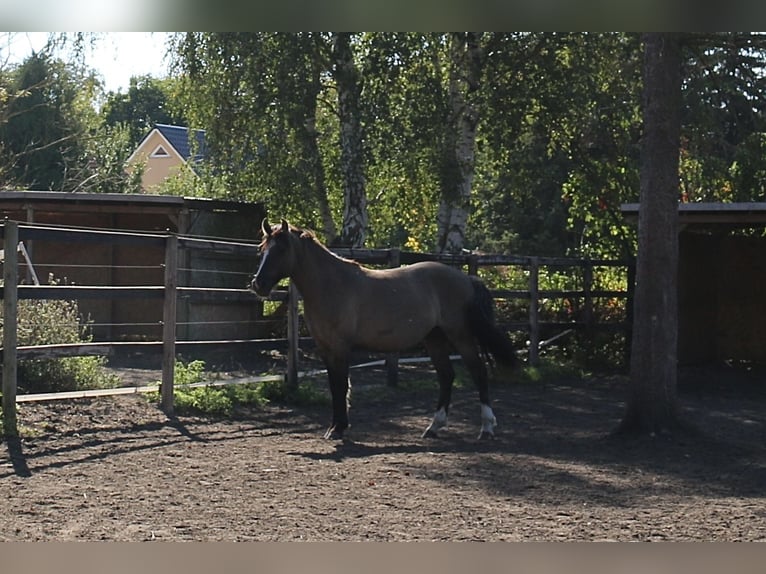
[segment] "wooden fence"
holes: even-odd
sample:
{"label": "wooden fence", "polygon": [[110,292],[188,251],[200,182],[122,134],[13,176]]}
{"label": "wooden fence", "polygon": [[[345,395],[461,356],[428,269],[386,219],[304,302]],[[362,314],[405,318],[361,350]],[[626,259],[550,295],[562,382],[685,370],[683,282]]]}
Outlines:
{"label": "wooden fence", "polygon": [[[239,341],[177,341],[177,302],[179,296],[199,301],[220,301],[256,302],[256,298],[248,289],[202,288],[179,286],[179,251],[198,249],[251,259],[255,268],[258,247],[252,243],[204,239],[167,234],[152,234],[51,227],[6,221],[0,229],[4,242],[3,284],[0,294],[3,300],[2,383],[2,410],[4,431],[7,436],[16,436],[17,360],[85,355],[107,355],[114,349],[162,348],[161,408],[168,414],[173,414],[174,366],[178,347],[210,344],[223,345],[234,343],[252,345],[253,349],[266,349],[287,343],[287,385],[297,385],[300,335],[298,293],[291,284],[286,291],[274,292],[272,300],[288,300],[287,339],[270,339]],[[631,300],[632,267],[624,262],[474,254],[442,255],[405,252],[396,249],[335,249],[336,253],[365,264],[392,267],[433,259],[466,269],[468,273],[478,274],[481,267],[520,266],[526,270],[528,283],[524,290],[492,290],[494,298],[528,300],[528,316],[525,321],[503,325],[509,329],[528,331],[528,359],[533,365],[538,361],[541,329],[546,323],[540,320],[539,309],[540,301],[546,298],[580,298],[583,302],[583,320],[564,322],[557,326],[567,330],[580,328],[591,329],[599,327],[593,316],[593,300],[599,297]],[[18,303],[19,299],[46,299],[75,300],[91,298],[128,299],[158,298],[163,300],[162,341],[130,342],[119,341],[29,346],[19,347],[17,335]],[[148,246],[164,248],[164,284],[139,286],[19,285],[19,249],[12,248],[34,239],[67,242],[95,242],[127,245],[139,248]],[[581,290],[540,290],[540,268],[578,267],[582,269],[583,284]],[[623,290],[597,290],[592,288],[594,267],[616,267],[628,268],[627,288]],[[387,360],[390,383],[396,380],[397,355],[389,355]],[[610,325],[629,333],[630,306],[628,302],[626,320]]]}

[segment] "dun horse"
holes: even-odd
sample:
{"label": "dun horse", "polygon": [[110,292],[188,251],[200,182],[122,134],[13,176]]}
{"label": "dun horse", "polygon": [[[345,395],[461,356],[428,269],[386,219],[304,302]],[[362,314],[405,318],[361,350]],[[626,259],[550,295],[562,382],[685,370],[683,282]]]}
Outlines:
{"label": "dun horse", "polygon": [[441,263],[424,262],[394,269],[380,270],[368,269],[353,261],[336,256],[321,244],[311,232],[291,226],[283,219],[280,227],[273,229],[264,219],[260,266],[251,284],[251,289],[260,296],[267,296],[278,282],[285,277],[291,278],[304,298],[304,316],[328,372],[333,412],[331,425],[324,438],[340,439],[349,426],[347,396],[350,352],[356,348],[385,352],[393,352],[412,348],[423,342],[437,373],[440,387],[436,414],[423,436],[435,436],[446,423],[455,373],[450,358],[452,348],[458,351],[478,388],[481,414],[480,438],[492,438],[497,422],[490,404],[487,370],[481,353],[490,354],[501,364],[514,365],[515,355],[509,339],[494,323],[493,303],[489,291],[479,280]]}

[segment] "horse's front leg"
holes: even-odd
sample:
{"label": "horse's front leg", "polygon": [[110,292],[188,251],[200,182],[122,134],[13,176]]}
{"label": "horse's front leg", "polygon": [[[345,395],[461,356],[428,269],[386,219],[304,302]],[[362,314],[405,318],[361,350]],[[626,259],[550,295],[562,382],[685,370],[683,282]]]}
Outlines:
{"label": "horse's front leg", "polygon": [[344,431],[349,427],[348,408],[349,391],[350,387],[348,375],[349,371],[349,364],[347,359],[332,358],[325,361],[327,369],[333,409],[332,422],[325,434],[323,438],[337,440],[343,438]]}

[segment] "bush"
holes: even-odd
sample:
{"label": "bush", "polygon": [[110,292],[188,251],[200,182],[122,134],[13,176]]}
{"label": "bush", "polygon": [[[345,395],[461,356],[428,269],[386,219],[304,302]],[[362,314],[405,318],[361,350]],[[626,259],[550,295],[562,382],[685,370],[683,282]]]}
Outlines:
{"label": "bush", "polygon": [[[282,381],[269,381],[247,384],[216,386],[212,385],[191,386],[203,382],[205,361],[196,360],[187,364],[181,361],[175,363],[174,390],[174,403],[176,412],[180,414],[199,414],[213,416],[231,416],[238,407],[260,407],[272,402],[288,403],[301,405],[322,404],[328,403],[328,397],[309,382],[301,383],[296,390],[288,390]],[[159,393],[149,393],[147,399],[154,401],[158,400]]]}
{"label": "bush", "polygon": [[[104,372],[105,357],[67,357],[58,359],[40,359],[20,361],[18,367],[19,385],[29,392],[51,392],[114,387],[119,382],[117,377]],[[92,340],[87,322],[81,323],[77,301],[45,300],[21,300],[18,304],[18,346],[88,342]],[[55,280],[50,276],[50,283],[55,284]]]}

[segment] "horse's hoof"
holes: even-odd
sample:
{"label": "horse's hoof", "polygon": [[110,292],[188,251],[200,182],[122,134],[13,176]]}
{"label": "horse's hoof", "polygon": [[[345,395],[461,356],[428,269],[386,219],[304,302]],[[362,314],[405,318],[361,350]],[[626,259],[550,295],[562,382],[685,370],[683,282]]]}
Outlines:
{"label": "horse's hoof", "polygon": [[326,432],[323,438],[329,440],[343,440],[343,431],[339,430],[334,427],[330,427]]}
{"label": "horse's hoof", "polygon": [[480,441],[488,440],[492,440],[496,439],[494,433],[489,431],[485,430],[481,431],[478,437]]}

